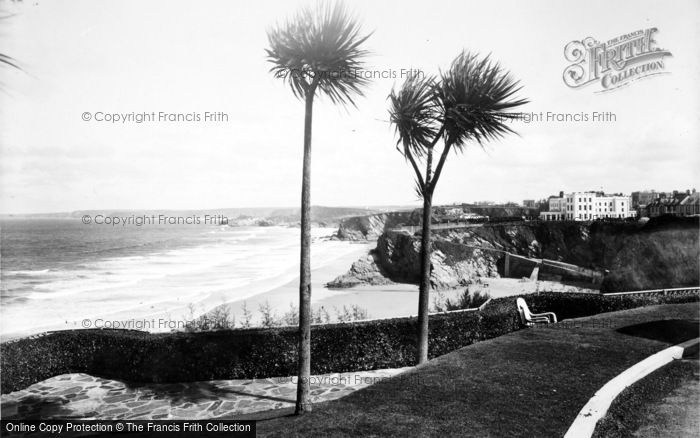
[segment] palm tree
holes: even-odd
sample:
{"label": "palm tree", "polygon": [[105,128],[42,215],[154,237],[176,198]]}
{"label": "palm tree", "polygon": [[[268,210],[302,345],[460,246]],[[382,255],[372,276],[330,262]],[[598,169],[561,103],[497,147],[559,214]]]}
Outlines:
{"label": "palm tree", "polygon": [[[19,65],[16,60],[6,54],[0,53],[0,66],[8,66],[14,68],[18,70],[23,70]],[[0,20],[7,19],[15,15],[13,14],[8,14],[0,16]],[[2,85],[0,82],[0,86]]]}
{"label": "palm tree", "polygon": [[312,409],[310,398],[310,328],[311,310],[310,306],[311,288],[310,256],[310,188],[312,115],[315,92],[328,96],[334,104],[354,104],[353,95],[363,95],[362,89],[369,82],[357,73],[363,66],[363,59],[368,53],[360,47],[370,35],[361,36],[359,23],[348,12],[342,3],[329,4],[319,2],[313,7],[305,7],[291,20],[268,31],[269,49],[267,49],[268,61],[274,64],[270,71],[287,83],[296,97],[305,101],[305,111],[303,169],[301,203],[301,235],[299,325],[299,350],[296,413],[301,414]]}
{"label": "palm tree", "polygon": [[[468,143],[474,142],[483,147],[486,142],[515,132],[506,124],[518,114],[509,112],[512,108],[525,104],[527,100],[513,98],[520,89],[519,84],[487,57],[480,59],[474,54],[462,52],[452,63],[449,69],[436,77],[414,75],[408,78],[398,92],[392,90],[390,97],[390,121],[394,126],[398,137],[397,148],[411,165],[416,175],[416,191],[423,200],[421,249],[421,277],[419,291],[417,364],[428,361],[428,314],[431,267],[431,233],[432,199],[446,160],[451,151],[462,151]],[[433,169],[433,158],[439,153],[437,164]],[[425,171],[421,172],[420,164],[425,166]]]}
{"label": "palm tree", "polygon": [[21,69],[18,65],[14,59],[9,56],[0,53],[0,64],[9,66],[13,67],[17,69]]}

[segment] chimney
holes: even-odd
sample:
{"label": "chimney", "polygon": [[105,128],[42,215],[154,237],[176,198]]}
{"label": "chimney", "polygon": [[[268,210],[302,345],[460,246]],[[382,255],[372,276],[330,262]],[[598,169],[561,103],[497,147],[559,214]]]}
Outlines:
{"label": "chimney", "polygon": [[564,191],[560,191],[559,193],[559,197],[562,198],[564,197]]}

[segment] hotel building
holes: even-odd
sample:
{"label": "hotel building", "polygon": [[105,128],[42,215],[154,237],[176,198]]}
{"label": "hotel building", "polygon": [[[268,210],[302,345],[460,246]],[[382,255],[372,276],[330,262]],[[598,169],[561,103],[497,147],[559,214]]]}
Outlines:
{"label": "hotel building", "polygon": [[583,221],[610,218],[625,218],[635,216],[635,212],[631,207],[631,198],[620,194],[608,195],[602,192],[576,192],[564,195],[562,192],[559,197],[549,197],[549,211],[540,213],[540,219],[545,220],[579,220]]}

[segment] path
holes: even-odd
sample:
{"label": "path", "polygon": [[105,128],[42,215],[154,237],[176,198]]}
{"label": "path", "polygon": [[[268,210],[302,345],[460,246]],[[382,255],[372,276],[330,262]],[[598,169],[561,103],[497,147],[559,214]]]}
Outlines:
{"label": "path", "polygon": [[[142,386],[132,386],[120,381],[104,379],[85,374],[64,374],[37,383],[23,390],[3,395],[0,399],[0,412],[3,419],[60,418],[105,419],[199,419],[225,417],[294,406],[296,393],[296,380],[288,377],[251,380],[222,380],[202,382],[166,384],[149,384]],[[331,374],[311,377],[311,394],[313,403],[337,399],[382,380],[390,378],[410,368],[400,368],[369,371]]]}
{"label": "path", "polygon": [[693,378],[685,381],[681,386],[677,388],[661,401],[649,407],[650,416],[646,419],[645,424],[636,431],[633,435],[640,438],[661,438],[694,437],[700,436],[700,417],[698,413],[700,409],[700,373],[696,372]]}

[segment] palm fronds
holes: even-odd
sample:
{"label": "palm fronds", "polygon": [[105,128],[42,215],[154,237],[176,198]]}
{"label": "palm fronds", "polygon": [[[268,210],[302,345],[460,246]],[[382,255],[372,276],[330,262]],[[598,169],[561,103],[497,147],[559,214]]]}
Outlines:
{"label": "palm fronds", "polygon": [[[497,63],[493,63],[488,56],[480,60],[476,55],[463,51],[452,63],[449,69],[436,78],[417,75],[409,77],[398,91],[393,90],[389,96],[390,104],[390,120],[398,137],[397,148],[411,164],[416,174],[417,193],[422,196],[432,194],[438,181],[447,157],[452,149],[460,150],[471,140],[480,144],[514,132],[507,123],[518,115],[508,111],[529,101],[525,99],[518,99],[513,97],[521,88]],[[439,139],[443,139],[443,148],[433,174],[431,156]],[[421,172],[416,160],[426,159],[425,172]]]}
{"label": "palm fronds", "polygon": [[8,65],[15,68],[19,70],[23,70],[21,68],[14,59],[6,55],[2,54],[0,54],[0,64],[3,64]]}
{"label": "palm fronds", "polygon": [[270,48],[266,49],[268,61],[274,65],[270,70],[276,77],[283,78],[297,97],[304,98],[309,91],[319,90],[330,98],[333,103],[354,104],[353,94],[362,95],[364,86],[369,82],[359,72],[364,67],[363,60],[369,53],[360,47],[371,35],[362,36],[358,21],[350,15],[343,3],[338,2],[333,4],[318,2],[312,7],[305,7],[292,19],[267,31]]}
{"label": "palm fronds", "polygon": [[436,92],[440,106],[441,116],[445,129],[445,143],[460,149],[469,141],[474,140],[483,146],[484,142],[496,139],[508,133],[515,133],[507,123],[517,115],[508,111],[529,101],[525,99],[517,99],[512,96],[522,88],[498,64],[491,61],[489,56],[479,60],[476,55],[463,51],[453,62],[448,70],[441,73]]}
{"label": "palm fronds", "polygon": [[392,90],[389,96],[390,104],[390,123],[394,125],[395,131],[398,136],[397,145],[402,144],[404,157],[411,154],[419,158],[426,154],[426,146],[430,144],[437,135],[438,129],[439,103],[436,98],[435,87],[435,79],[431,77],[425,77],[421,75],[414,75],[405,81],[399,91]]}

